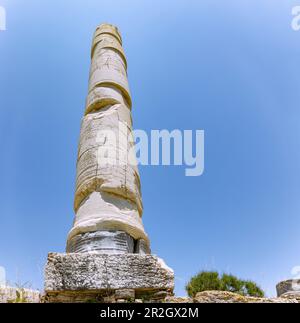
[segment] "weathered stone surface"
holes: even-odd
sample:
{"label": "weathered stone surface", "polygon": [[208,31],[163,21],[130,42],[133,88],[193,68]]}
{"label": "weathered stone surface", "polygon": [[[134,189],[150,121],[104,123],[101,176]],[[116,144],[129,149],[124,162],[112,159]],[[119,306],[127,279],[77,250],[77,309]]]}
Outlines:
{"label": "weathered stone surface", "polygon": [[164,291],[161,291],[154,293],[151,298],[153,299],[151,300],[164,300],[167,296],[168,298],[168,292]]}
{"label": "weathered stone surface", "polygon": [[149,240],[144,231],[142,221],[135,204],[134,204],[128,200],[116,197],[115,195],[104,192],[93,192],[84,202],[79,208],[75,218],[74,225],[68,236],[67,252],[74,250],[72,246],[73,245],[72,241],[76,235],[80,235],[84,233],[107,230],[112,231],[123,231],[127,233],[135,239],[144,239],[149,245]]}
{"label": "weathered stone surface", "polygon": [[124,299],[119,299],[115,302],[118,303],[123,304],[128,302]]}
{"label": "weathered stone surface", "polygon": [[105,64],[100,65],[95,63],[92,67],[90,78],[90,83],[89,92],[93,90],[95,87],[99,87],[108,84],[115,87],[120,90],[121,90],[124,95],[129,106],[131,106],[131,99],[129,87],[126,73],[124,69],[117,66],[111,65],[113,64],[107,65],[103,65]]}
{"label": "weathered stone surface", "polygon": [[92,192],[96,190],[114,194],[122,198],[128,199],[137,205],[140,215],[142,212],[142,205],[140,189],[139,174],[137,166],[128,163],[129,154],[129,150],[133,145],[127,140],[131,130],[129,129],[131,121],[130,110],[122,105],[115,105],[108,109],[104,109],[88,115],[82,120],[81,133],[78,152],[76,189],[74,207],[76,212],[84,199]]}
{"label": "weathered stone surface", "polygon": [[100,25],[96,28],[96,30],[94,34],[94,38],[93,45],[94,45],[98,42],[96,38],[104,34],[105,35],[110,35],[116,38],[120,43],[122,46],[122,38],[117,27],[113,25],[105,23]]}
{"label": "weathered stone surface", "polygon": [[293,299],[298,301],[299,303],[300,301],[300,293],[298,292],[287,292],[283,294],[279,297],[282,299]]}
{"label": "weathered stone surface", "polygon": [[69,241],[68,251],[72,253],[94,251],[104,254],[110,253],[121,254],[134,253],[135,246],[135,242],[133,238],[129,235],[122,231],[98,231],[94,232],[89,232],[82,234],[77,235]]}
{"label": "weathered stone surface", "polygon": [[41,295],[39,291],[32,290],[20,288],[10,287],[0,287],[0,303],[40,303],[41,297]]}
{"label": "weathered stone surface", "polygon": [[164,262],[156,256],[152,255],[124,254],[126,255],[105,255],[92,252],[87,253],[67,254],[52,253],[48,255],[48,260],[46,268],[46,274],[45,287],[46,301],[71,302],[75,301],[82,302],[92,299],[96,299],[100,301],[105,297],[109,296],[117,290],[126,289],[131,289],[135,291],[135,298],[151,299],[151,296],[158,292],[165,291],[168,295],[172,294],[174,286],[174,274],[172,270],[166,266]]}
{"label": "weathered stone surface", "polygon": [[[110,105],[118,105],[118,104],[124,107],[130,108],[127,104],[127,103],[123,96],[121,91],[116,88],[107,85],[105,86],[97,87],[93,89],[93,90],[89,92],[86,101],[86,109],[85,113],[86,115],[92,112],[94,112]],[[130,118],[130,123],[128,124],[131,124],[131,120]]]}
{"label": "weathered stone surface", "polygon": [[188,297],[180,297],[174,296],[170,296],[165,298],[165,303],[194,303],[194,300],[192,298]]}
{"label": "weathered stone surface", "polygon": [[110,85],[120,90],[128,103],[129,107],[132,105],[130,91],[127,76],[127,63],[125,54],[121,44],[117,39],[110,34],[102,34],[95,37],[92,46],[92,57],[89,82],[89,92],[95,88],[103,86]]}
{"label": "weathered stone surface", "polygon": [[298,299],[300,299],[300,281],[298,280],[287,280],[281,282],[276,285],[277,295],[278,297],[285,296],[290,297],[292,294],[292,297],[297,296]]}
{"label": "weathered stone surface", "polygon": [[144,240],[142,239],[140,239],[136,241],[135,250],[134,254],[135,253],[140,254],[150,254],[151,252],[150,247],[149,249],[149,244]]}
{"label": "weathered stone surface", "polygon": [[142,202],[140,180],[134,147],[131,111],[132,104],[127,76],[127,62],[122,46],[122,39],[116,27],[104,23],[96,29],[92,46],[89,85],[85,114],[82,121],[77,163],[76,189],[74,203],[75,219],[67,240],[67,254],[49,253],[46,269],[45,282],[45,302],[122,302],[132,298],[147,300],[162,300],[173,293],[174,283],[174,273],[156,256],[150,255],[150,243],[142,222],[143,207]]}
{"label": "weathered stone surface", "polygon": [[[89,90],[86,102],[86,110],[82,121],[79,146],[78,150],[76,188],[74,203],[75,219],[74,224],[68,235],[66,252],[72,252],[85,251],[90,249],[99,251],[103,244],[97,239],[91,244],[89,239],[85,239],[85,235],[99,231],[122,231],[136,241],[141,240],[134,252],[146,253],[150,251],[150,243],[142,223],[143,208],[141,194],[140,178],[135,155],[131,111],[132,104],[127,75],[127,64],[125,54],[122,45],[122,38],[117,28],[109,24],[101,24],[95,31],[92,47],[90,75],[89,82]],[[119,249],[108,248],[104,245],[103,252],[117,253]],[[83,241],[87,242],[88,246],[82,246]],[[81,246],[76,246],[77,241]]]}
{"label": "weathered stone surface", "polygon": [[135,290],[133,289],[120,289],[115,291],[115,299],[118,300],[134,300],[135,298]]}
{"label": "weathered stone surface", "polygon": [[222,291],[205,291],[207,292],[202,292],[197,294],[193,301],[195,302],[193,303],[298,303],[297,300],[293,299],[275,298],[263,298],[247,297],[234,293]]}
{"label": "weathered stone surface", "polygon": [[262,298],[248,297],[242,296],[238,294],[224,291],[204,291],[206,292],[201,292],[197,294],[194,298],[186,297],[165,297],[165,303],[298,303],[297,299],[291,298],[290,299],[284,298]]}

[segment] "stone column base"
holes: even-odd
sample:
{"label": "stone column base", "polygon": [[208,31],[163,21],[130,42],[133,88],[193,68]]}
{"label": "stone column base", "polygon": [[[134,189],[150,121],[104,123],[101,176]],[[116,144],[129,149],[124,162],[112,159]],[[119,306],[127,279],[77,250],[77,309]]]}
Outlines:
{"label": "stone column base", "polygon": [[300,299],[300,280],[288,280],[280,282],[276,285],[277,295],[278,297],[282,297],[291,298]]}
{"label": "stone column base", "polygon": [[163,260],[154,255],[128,254],[120,254],[116,255],[100,254],[96,252],[89,252],[85,253],[71,253],[67,254],[57,253],[49,253],[45,273],[45,302],[109,302],[118,302],[139,300],[140,302],[145,301],[157,301],[173,295],[174,283],[174,274],[173,270],[166,266]]}

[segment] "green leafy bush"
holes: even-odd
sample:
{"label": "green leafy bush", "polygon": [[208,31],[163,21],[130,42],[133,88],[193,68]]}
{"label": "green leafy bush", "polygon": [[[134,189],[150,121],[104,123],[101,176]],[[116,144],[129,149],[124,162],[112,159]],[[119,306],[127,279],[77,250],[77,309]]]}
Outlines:
{"label": "green leafy bush", "polygon": [[245,296],[264,297],[264,292],[255,284],[257,283],[247,280],[242,280],[233,275],[224,273],[221,277],[218,272],[212,271],[203,271],[192,277],[189,283],[187,284],[186,289],[187,292],[190,297],[194,297],[198,292],[214,290],[219,291],[227,291],[239,294]]}

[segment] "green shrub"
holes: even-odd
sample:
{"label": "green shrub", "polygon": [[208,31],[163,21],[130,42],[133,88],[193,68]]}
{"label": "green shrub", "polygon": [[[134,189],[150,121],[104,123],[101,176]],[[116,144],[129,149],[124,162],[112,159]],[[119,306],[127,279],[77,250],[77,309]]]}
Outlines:
{"label": "green shrub", "polygon": [[193,277],[192,277],[190,281],[186,287],[188,294],[191,297],[195,296],[198,292],[202,291],[213,290],[221,290],[221,281],[220,281],[218,272],[207,272],[203,271],[197,275]]}
{"label": "green shrub", "polygon": [[218,291],[227,291],[239,294],[245,296],[264,297],[264,293],[254,282],[245,280],[238,279],[237,277],[230,274],[224,273],[221,277],[218,272],[212,271],[203,271],[191,278],[190,282],[187,284],[186,289],[187,292],[190,297],[194,297],[198,292],[215,290]]}

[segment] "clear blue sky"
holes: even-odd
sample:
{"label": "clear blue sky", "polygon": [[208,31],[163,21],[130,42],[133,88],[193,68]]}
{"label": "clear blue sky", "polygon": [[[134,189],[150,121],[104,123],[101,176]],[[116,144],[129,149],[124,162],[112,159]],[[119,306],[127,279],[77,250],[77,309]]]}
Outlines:
{"label": "clear blue sky", "polygon": [[202,269],[214,269],[231,272],[242,277],[255,280],[271,295],[275,295],[275,283],[291,276],[291,269],[300,263],[300,33],[291,29],[291,10],[294,5],[300,5],[300,1],[262,0],[241,1],[185,0],[170,1],[146,0],[80,1],[0,0],[7,12],[7,31],[0,33],[0,133],[1,147],[0,170],[0,265],[5,266],[10,283],[30,281],[33,287],[43,289],[43,269],[48,251],[63,252],[67,234],[73,222],[73,199],[77,145],[87,89],[91,39],[96,25],[103,22],[115,23],[122,32],[129,68],[129,80],[133,98],[134,128],[148,130],[157,129],[205,129],[205,173],[197,178],[184,177],[184,167],[144,167],[140,168],[144,205],[144,223],[151,240],[153,252],[161,256],[176,272],[176,293],[184,295],[184,286],[189,277]]}

